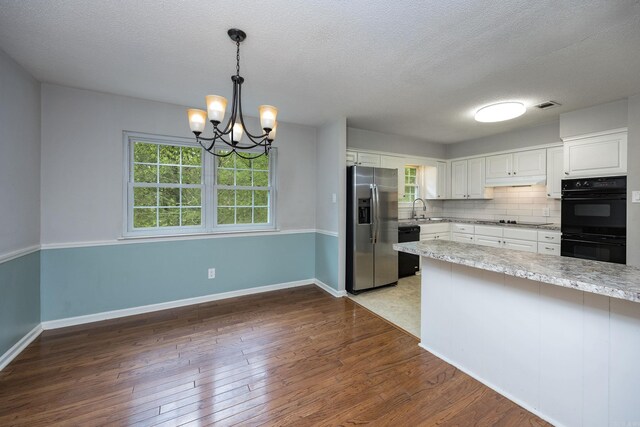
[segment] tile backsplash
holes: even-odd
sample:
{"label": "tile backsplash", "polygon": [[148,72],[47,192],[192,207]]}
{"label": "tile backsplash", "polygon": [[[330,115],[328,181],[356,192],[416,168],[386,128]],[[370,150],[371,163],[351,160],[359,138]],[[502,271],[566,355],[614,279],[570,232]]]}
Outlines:
{"label": "tile backsplash", "polygon": [[[540,185],[536,186],[516,187],[495,187],[493,200],[448,200],[444,201],[434,200],[426,200],[427,212],[423,211],[421,202],[416,203],[416,211],[418,215],[466,218],[470,218],[486,220],[514,220],[524,222],[539,222],[560,223],[560,215],[561,209],[560,200],[547,198],[545,186]],[[402,219],[411,217],[411,206],[400,206],[398,216]],[[543,208],[549,208],[549,217],[543,215]]]}

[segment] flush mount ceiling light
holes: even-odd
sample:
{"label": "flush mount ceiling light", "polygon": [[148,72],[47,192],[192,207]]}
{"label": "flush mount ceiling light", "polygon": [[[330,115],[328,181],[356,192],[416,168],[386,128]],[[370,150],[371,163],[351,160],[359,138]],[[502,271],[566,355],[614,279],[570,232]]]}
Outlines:
{"label": "flush mount ceiling light", "polygon": [[[276,135],[277,124],[276,119],[278,109],[269,105],[261,105],[259,109],[260,123],[264,133],[257,135],[252,134],[248,131],[244,122],[241,99],[241,88],[244,78],[240,76],[240,43],[246,39],[246,33],[238,29],[228,29],[228,35],[236,44],[237,51],[236,58],[236,74],[231,77],[233,84],[233,91],[231,109],[231,115],[225,125],[220,127],[225,115],[227,104],[227,99],[221,96],[213,95],[206,96],[207,111],[196,109],[188,109],[188,115],[189,125],[199,144],[210,153],[218,157],[227,157],[234,153],[245,159],[252,159],[268,154]],[[200,136],[206,126],[207,115],[213,126],[213,137],[205,138]],[[251,142],[240,144],[244,133]],[[261,146],[265,150],[257,154],[252,150]],[[218,151],[222,148],[222,152]]]}
{"label": "flush mount ceiling light", "polygon": [[523,103],[517,102],[502,102],[483,107],[475,113],[475,120],[479,122],[496,122],[508,120],[518,117],[525,113],[526,109]]}

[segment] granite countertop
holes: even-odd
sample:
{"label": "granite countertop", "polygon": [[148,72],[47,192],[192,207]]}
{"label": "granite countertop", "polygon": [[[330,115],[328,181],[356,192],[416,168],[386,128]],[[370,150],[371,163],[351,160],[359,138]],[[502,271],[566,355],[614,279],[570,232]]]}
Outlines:
{"label": "granite countertop", "polygon": [[449,241],[433,240],[425,241],[393,244],[394,249],[430,258],[527,279],[531,280],[640,303],[640,268],[618,264],[518,251]]}
{"label": "granite countertop", "polygon": [[560,224],[546,224],[542,225],[522,224],[515,224],[499,223],[488,220],[484,220],[465,218],[439,217],[436,219],[422,219],[418,220],[408,219],[403,219],[399,220],[399,225],[422,225],[427,224],[450,223],[460,223],[477,225],[496,226],[504,227],[523,228],[556,231],[560,231],[561,229]]}

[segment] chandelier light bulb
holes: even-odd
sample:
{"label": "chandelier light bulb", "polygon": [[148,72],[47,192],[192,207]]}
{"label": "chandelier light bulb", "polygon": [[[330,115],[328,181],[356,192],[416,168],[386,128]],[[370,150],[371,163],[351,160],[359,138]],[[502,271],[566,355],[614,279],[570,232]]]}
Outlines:
{"label": "chandelier light bulb", "polygon": [[270,142],[271,141],[275,140],[276,136],[277,128],[278,124],[276,121],[275,123],[272,130],[269,133],[267,138]]}
{"label": "chandelier light bulb", "polygon": [[265,131],[269,131],[274,128],[278,111],[277,108],[270,105],[262,105],[259,107],[259,111],[261,126]]}
{"label": "chandelier light bulb", "polygon": [[203,133],[206,123],[206,117],[207,113],[205,111],[198,109],[188,109],[188,119],[190,128],[192,132],[197,133]]}
{"label": "chandelier light bulb", "polygon": [[500,103],[492,104],[479,109],[475,114],[475,120],[479,122],[498,122],[513,119],[520,116],[526,112],[526,108],[522,102],[502,102]]}
{"label": "chandelier light bulb", "polygon": [[206,101],[207,109],[209,120],[214,122],[219,123],[223,121],[227,105],[227,99],[221,96],[213,95],[206,96]]}
{"label": "chandelier light bulb", "polygon": [[238,122],[233,125],[232,132],[232,141],[237,143],[240,142],[243,136],[243,132],[244,132],[242,124]]}

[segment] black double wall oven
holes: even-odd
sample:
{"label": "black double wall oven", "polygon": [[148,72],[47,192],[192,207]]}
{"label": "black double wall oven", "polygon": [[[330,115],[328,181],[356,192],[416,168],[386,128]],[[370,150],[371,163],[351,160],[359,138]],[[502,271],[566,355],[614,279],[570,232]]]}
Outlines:
{"label": "black double wall oven", "polygon": [[563,180],[562,184],[561,243],[561,255],[566,256],[615,263],[626,264],[626,176],[621,176],[611,177],[572,179]]}

